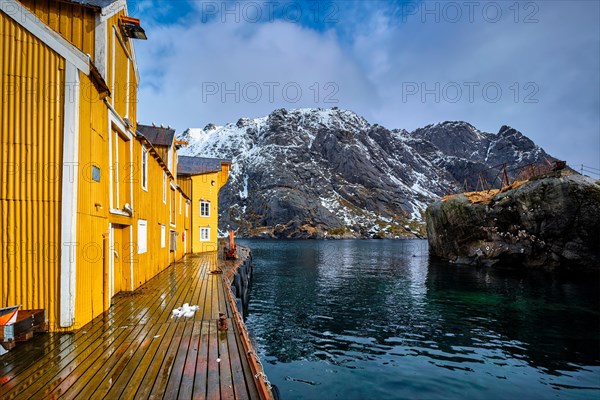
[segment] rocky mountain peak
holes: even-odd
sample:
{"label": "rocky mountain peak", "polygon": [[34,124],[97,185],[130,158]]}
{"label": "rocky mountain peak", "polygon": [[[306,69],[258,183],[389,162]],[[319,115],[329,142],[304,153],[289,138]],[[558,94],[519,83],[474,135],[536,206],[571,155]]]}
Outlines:
{"label": "rocky mountain peak", "polygon": [[534,141],[532,141],[516,129],[509,126],[503,125],[500,129],[497,135],[499,138],[503,138],[507,140],[515,141],[519,141],[523,143],[523,144],[527,143],[529,147],[535,147]]}
{"label": "rocky mountain peak", "polygon": [[513,134],[514,132],[518,132],[513,128],[509,126],[505,125],[502,125],[498,133],[498,135]]}
{"label": "rocky mountain peak", "polygon": [[463,121],[448,121],[418,129],[410,133],[403,129],[390,130],[378,124],[373,125],[354,112],[335,107],[331,109],[279,109],[262,118],[240,118],[237,123],[219,127],[210,123],[204,129],[190,128],[180,137],[191,144],[182,150],[182,154],[233,159],[233,165],[229,182],[221,192],[222,227],[230,226],[249,236],[304,237],[371,237],[411,237],[424,232],[422,214],[427,205],[442,195],[460,190],[465,180],[476,183],[480,172],[502,160],[512,163],[541,160],[548,155],[524,136],[486,133]]}
{"label": "rocky mountain peak", "polygon": [[311,130],[314,133],[320,129],[333,127],[350,131],[354,131],[368,128],[369,124],[364,118],[351,111],[340,109],[336,107],[329,109],[325,109],[319,108],[315,109],[311,108],[288,110],[284,109],[279,109],[272,112],[268,117],[268,123],[272,125],[284,125]]}

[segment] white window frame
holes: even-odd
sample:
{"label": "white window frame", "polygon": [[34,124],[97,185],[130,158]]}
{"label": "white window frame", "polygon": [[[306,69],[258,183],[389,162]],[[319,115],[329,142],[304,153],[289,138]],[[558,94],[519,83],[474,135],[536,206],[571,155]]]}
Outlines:
{"label": "white window frame", "polygon": [[200,227],[200,241],[210,241],[210,227]]}
{"label": "white window frame", "polygon": [[[119,215],[128,216],[130,215],[121,209],[120,188],[120,184],[118,150],[118,142],[120,136],[124,136],[124,140],[129,143],[129,159],[133,161],[133,137],[124,125],[119,116],[109,104],[108,118],[109,146],[109,175],[110,179],[109,186],[109,190],[110,194],[109,199],[110,213]],[[134,207],[134,183],[130,175],[129,184],[129,199],[130,206]],[[113,198],[115,194],[116,189],[116,205]],[[113,159],[113,150],[116,156]],[[113,135],[113,130],[115,134]]]}
{"label": "white window frame", "polygon": [[121,186],[120,178],[120,174],[121,164],[119,158],[119,143],[120,137],[119,133],[115,128],[114,132],[115,160],[114,168],[115,172],[115,188],[114,188],[116,196],[116,201],[115,208],[119,210],[121,205],[120,194],[120,184]]}
{"label": "white window frame", "polygon": [[173,174],[173,157],[171,153],[171,147],[169,147],[167,153],[167,161],[169,172],[170,170]]}
{"label": "white window frame", "polygon": [[141,169],[141,173],[142,189],[146,191],[148,191],[148,151],[145,146],[142,146],[142,157],[141,162],[142,164]]}
{"label": "white window frame", "polygon": [[186,201],[185,213],[185,217],[188,218],[189,216],[189,201]]}
{"label": "white window frame", "polygon": [[138,222],[138,254],[143,254],[147,252],[147,221],[145,220],[139,219]]}
{"label": "white window frame", "polygon": [[167,175],[165,171],[163,171],[163,203],[166,204],[167,202]]}
{"label": "white window frame", "polygon": [[113,34],[112,43],[112,47],[111,51],[112,55],[112,69],[111,90],[111,104],[114,108],[115,104],[115,87],[116,55],[116,44],[117,40],[116,29],[113,29],[112,36]]}
{"label": "white window frame", "polygon": [[160,225],[161,231],[161,248],[165,248],[166,246],[166,226],[162,224]]}
{"label": "white window frame", "polygon": [[[169,192],[169,216],[170,224],[171,228],[176,226],[176,198],[171,194],[176,193],[176,191],[175,187],[171,182],[170,188],[171,192]],[[175,216],[173,216],[173,213],[175,213]]]}
{"label": "white window frame", "polygon": [[[200,200],[200,216],[203,217],[210,217],[210,205],[211,207],[210,201],[202,200]],[[203,206],[206,206],[206,214],[203,213]]]}

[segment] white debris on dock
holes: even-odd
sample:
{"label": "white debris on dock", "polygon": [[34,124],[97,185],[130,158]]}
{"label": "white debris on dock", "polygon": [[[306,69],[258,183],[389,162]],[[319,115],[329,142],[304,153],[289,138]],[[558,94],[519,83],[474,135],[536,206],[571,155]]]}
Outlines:
{"label": "white debris on dock", "polygon": [[195,311],[199,309],[199,306],[195,305],[190,307],[189,303],[185,303],[180,307],[173,310],[171,318],[178,318],[182,317],[189,318],[194,316]]}

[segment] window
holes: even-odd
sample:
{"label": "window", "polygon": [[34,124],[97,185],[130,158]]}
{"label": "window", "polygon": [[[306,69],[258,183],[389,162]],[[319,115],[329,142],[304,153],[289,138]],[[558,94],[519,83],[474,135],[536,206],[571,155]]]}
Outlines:
{"label": "window", "polygon": [[209,241],[210,239],[210,228],[200,228],[200,241]]}
{"label": "window", "polygon": [[147,191],[148,171],[148,151],[143,145],[142,148],[142,161],[141,159],[142,164],[141,168],[142,180],[142,188]]}
{"label": "window", "polygon": [[186,201],[185,213],[185,217],[187,218],[189,214],[189,201]]}
{"label": "window", "polygon": [[112,130],[110,146],[110,153],[112,157],[111,173],[111,187],[112,191],[110,199],[111,208],[117,210],[121,210],[126,203],[131,203],[131,198],[130,183],[133,182],[133,165],[130,158],[132,146],[129,138],[126,134],[122,133],[112,124]]}
{"label": "window", "polygon": [[101,176],[101,171],[99,167],[95,165],[92,165],[92,180],[96,182],[100,182]]}
{"label": "window", "polygon": [[163,172],[163,203],[166,204],[167,198],[167,177],[166,172]]}
{"label": "window", "polygon": [[183,197],[181,193],[179,193],[179,214],[182,215],[182,197]]}
{"label": "window", "polygon": [[138,220],[138,254],[142,254],[147,252],[147,221],[145,220]]}
{"label": "window", "polygon": [[[133,137],[130,130],[128,130],[114,110],[110,110],[108,114],[108,120],[109,124],[107,132],[108,146],[108,157],[109,163],[105,166],[108,168],[106,174],[108,186],[107,191],[109,210],[110,213],[131,217],[131,216],[125,208],[126,203],[133,204],[133,196],[136,182],[139,164],[136,165],[138,153],[134,153]],[[96,118],[92,122],[99,131],[103,129],[98,125],[104,125],[104,123],[95,123]]]}
{"label": "window", "polygon": [[161,248],[165,248],[166,246],[166,226],[161,224],[160,229],[161,227]]}
{"label": "window", "polygon": [[200,204],[200,216],[209,217],[210,215],[210,202],[208,201],[202,201],[201,199]]}

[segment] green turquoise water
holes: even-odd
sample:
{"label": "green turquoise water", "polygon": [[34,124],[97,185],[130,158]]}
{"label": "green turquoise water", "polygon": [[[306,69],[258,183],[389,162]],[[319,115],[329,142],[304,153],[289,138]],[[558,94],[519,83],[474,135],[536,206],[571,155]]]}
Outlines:
{"label": "green turquoise water", "polygon": [[512,271],[458,266],[429,260],[426,241],[275,241],[245,240],[253,250],[255,269],[247,320],[268,377],[279,389],[285,399],[600,399],[600,275],[594,274],[573,276],[527,271]]}

